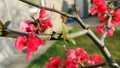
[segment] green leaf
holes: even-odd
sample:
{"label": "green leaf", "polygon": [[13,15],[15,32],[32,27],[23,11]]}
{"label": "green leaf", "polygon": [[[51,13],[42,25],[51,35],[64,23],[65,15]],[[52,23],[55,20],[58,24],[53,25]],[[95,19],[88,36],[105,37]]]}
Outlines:
{"label": "green leaf", "polygon": [[65,40],[63,40],[65,44],[67,44],[69,43]]}
{"label": "green leaf", "polygon": [[0,30],[0,36],[3,34]]}
{"label": "green leaf", "polygon": [[67,31],[64,23],[62,23],[62,26],[63,34],[67,34],[68,32]]}
{"label": "green leaf", "polygon": [[6,29],[9,25],[11,21],[6,21],[8,22],[5,22],[4,26]]}
{"label": "green leaf", "polygon": [[68,13],[67,13],[63,16],[68,17]]}
{"label": "green leaf", "polygon": [[59,37],[60,35],[58,34],[54,34],[54,38],[59,39]]}
{"label": "green leaf", "polygon": [[74,39],[70,38],[69,37],[66,41],[69,43],[71,43],[75,45],[76,45],[76,43]]}

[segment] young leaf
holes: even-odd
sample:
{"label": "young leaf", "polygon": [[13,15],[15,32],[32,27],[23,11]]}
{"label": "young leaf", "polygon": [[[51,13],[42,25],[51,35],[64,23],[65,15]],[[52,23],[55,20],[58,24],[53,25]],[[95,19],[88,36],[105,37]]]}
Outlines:
{"label": "young leaf", "polygon": [[75,45],[76,45],[76,43],[74,39],[70,38],[69,37],[66,41],[69,43],[71,43]]}
{"label": "young leaf", "polygon": [[6,21],[8,22],[5,22],[4,26],[6,29],[9,25],[11,21]]}
{"label": "young leaf", "polygon": [[65,40],[62,41],[66,44],[67,44],[69,43]]}
{"label": "young leaf", "polygon": [[57,39],[59,39],[59,34],[54,34],[54,38]]}
{"label": "young leaf", "polygon": [[67,34],[68,32],[67,31],[64,23],[62,23],[62,26],[63,34]]}

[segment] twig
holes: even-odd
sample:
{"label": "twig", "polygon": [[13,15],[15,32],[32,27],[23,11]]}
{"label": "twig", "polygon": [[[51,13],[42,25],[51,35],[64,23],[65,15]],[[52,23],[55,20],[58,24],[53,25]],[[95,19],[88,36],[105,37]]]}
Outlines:
{"label": "twig", "polygon": [[69,34],[67,34],[67,37],[72,38],[80,36],[87,34],[89,30],[87,29],[85,29],[83,30]]}
{"label": "twig", "polygon": [[101,40],[104,44],[104,41],[110,28],[110,24],[112,19],[112,16],[110,15],[107,23],[106,28],[102,36],[101,35]]}
{"label": "twig", "polygon": [[[5,37],[16,38],[19,36],[28,36],[29,34],[16,31],[11,30],[9,29],[4,30],[6,31],[6,34],[3,36],[1,37]],[[75,37],[84,35],[88,33],[88,30],[86,29],[82,30],[81,30],[73,33],[67,34],[67,38],[74,38]],[[51,39],[51,34],[44,34],[40,35],[36,34],[36,36],[45,40],[54,40],[56,39]]]}
{"label": "twig", "polygon": [[78,1],[74,0],[74,6],[76,14],[77,16],[80,12],[80,8],[77,6],[76,2]]}
{"label": "twig", "polygon": [[98,67],[107,65],[107,63],[105,62],[91,66],[81,67],[84,68],[97,68]]}
{"label": "twig", "polygon": [[75,16],[64,12],[59,11],[53,8],[51,8],[40,6],[38,4],[25,0],[18,0],[21,1],[30,5],[40,8],[45,8],[47,10],[58,13],[59,14],[70,17],[74,17]]}

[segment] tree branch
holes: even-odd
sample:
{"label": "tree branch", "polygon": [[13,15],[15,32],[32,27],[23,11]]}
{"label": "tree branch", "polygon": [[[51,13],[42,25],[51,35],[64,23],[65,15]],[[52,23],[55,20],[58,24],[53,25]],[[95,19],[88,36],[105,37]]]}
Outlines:
{"label": "tree branch", "polygon": [[107,63],[105,62],[91,66],[83,67],[84,68],[97,68],[98,67],[107,65]]}
{"label": "tree branch", "polygon": [[83,29],[83,30],[69,34],[67,34],[68,39],[69,38],[73,38],[87,34],[89,30],[87,29]]}
{"label": "tree branch", "polygon": [[106,28],[102,36],[101,35],[101,40],[104,44],[104,41],[110,28],[110,24],[112,19],[112,16],[110,15],[107,23]]}
{"label": "tree branch", "polygon": [[65,16],[69,17],[74,18],[74,15],[69,14],[64,12],[62,12],[53,8],[44,7],[32,2],[25,0],[18,0],[21,1],[30,5],[40,8],[45,8],[45,9],[50,11],[55,12],[64,16]]}
{"label": "tree branch", "polygon": [[[0,37],[4,37],[17,38],[19,36],[28,36],[29,34],[16,31],[11,30],[9,29],[5,29],[5,32],[6,34]],[[86,29],[82,30],[72,33],[68,34],[67,33],[67,38],[75,38],[75,37],[84,35],[88,33],[88,30]],[[44,34],[40,35],[36,34],[37,37],[40,38],[44,39],[45,40],[54,40],[56,39],[51,39],[51,35],[53,34]]]}

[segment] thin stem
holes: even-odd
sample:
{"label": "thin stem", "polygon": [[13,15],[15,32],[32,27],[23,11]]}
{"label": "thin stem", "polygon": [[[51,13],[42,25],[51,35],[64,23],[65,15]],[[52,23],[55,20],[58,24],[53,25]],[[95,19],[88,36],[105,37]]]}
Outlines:
{"label": "thin stem", "polygon": [[110,24],[112,19],[112,15],[111,17],[110,15],[107,23],[106,28],[102,36],[101,35],[101,40],[104,44],[104,41],[110,28]]}
{"label": "thin stem", "polygon": [[[19,36],[28,36],[29,34],[16,31],[8,29],[5,29],[5,33],[7,33],[3,36],[1,37],[5,37],[16,38]],[[84,35],[88,33],[88,30],[84,30],[86,29],[79,31],[73,33],[67,34],[67,38],[72,38]],[[54,40],[56,39],[51,39],[51,35],[53,34],[44,34],[40,35],[36,34],[36,36],[45,40]]]}
{"label": "thin stem", "polygon": [[74,7],[76,12],[76,9],[77,5],[76,4],[76,0],[74,0]]}
{"label": "thin stem", "polygon": [[78,2],[75,0],[74,1],[74,6],[76,14],[77,16],[80,12],[80,10],[76,3]]}
{"label": "thin stem", "polygon": [[87,29],[82,29],[84,30],[79,31],[69,34],[67,34],[67,37],[72,38],[80,36],[87,34],[89,30]]}
{"label": "thin stem", "polygon": [[64,12],[62,12],[53,8],[44,7],[32,2],[25,0],[18,0],[21,1],[30,5],[40,8],[45,8],[47,10],[58,13],[59,14],[70,17],[74,17],[75,16]]}
{"label": "thin stem", "polygon": [[107,63],[105,62],[98,64],[95,65],[82,67],[83,68],[97,68],[98,67],[107,65]]}
{"label": "thin stem", "polygon": [[102,36],[101,37],[101,42],[103,42],[103,44],[106,37],[109,30],[109,28],[106,28]]}

